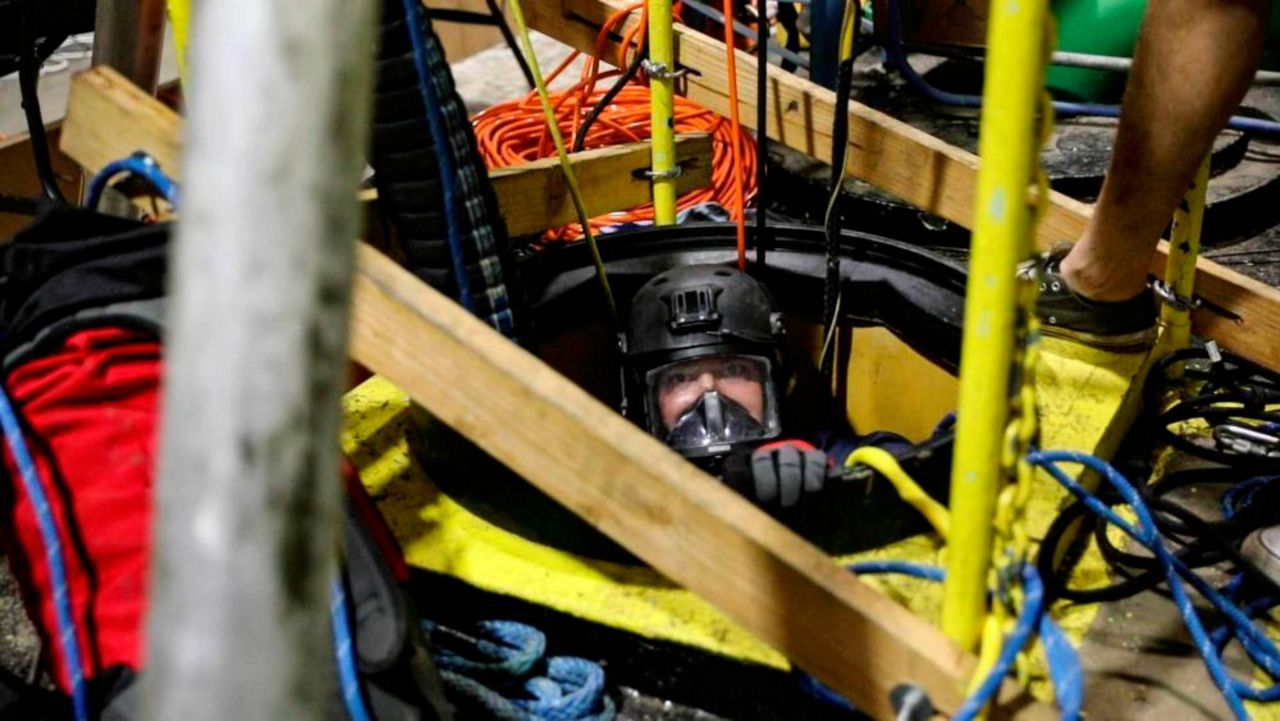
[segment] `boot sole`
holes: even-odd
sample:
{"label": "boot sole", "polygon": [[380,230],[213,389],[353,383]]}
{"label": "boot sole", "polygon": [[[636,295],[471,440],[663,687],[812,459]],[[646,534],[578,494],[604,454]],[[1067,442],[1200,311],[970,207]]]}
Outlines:
{"label": "boot sole", "polygon": [[1126,334],[1112,335],[1095,334],[1062,327],[1042,324],[1040,330],[1043,336],[1068,340],[1101,350],[1120,353],[1146,350],[1152,346],[1157,334],[1157,329],[1155,325],[1141,331]]}

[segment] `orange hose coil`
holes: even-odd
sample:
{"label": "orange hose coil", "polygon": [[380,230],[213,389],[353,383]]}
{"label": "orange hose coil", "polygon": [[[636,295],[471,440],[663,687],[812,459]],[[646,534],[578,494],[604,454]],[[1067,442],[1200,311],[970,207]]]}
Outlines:
{"label": "orange hose coil", "polygon": [[[676,133],[707,132],[713,136],[712,185],[683,194],[676,199],[678,212],[714,200],[736,218],[755,193],[755,141],[750,131],[733,132],[730,121],[681,96],[676,96],[674,118]],[[552,156],[555,152],[538,99],[533,93],[495,105],[472,117],[481,157],[491,170]],[[579,82],[568,89],[550,94],[559,127],[566,137],[574,137],[583,120],[621,70],[599,71],[599,59],[609,32],[644,3],[636,3],[614,14],[603,26],[596,47],[596,56],[584,64]],[[591,149],[647,140],[650,136],[649,88],[635,80],[627,85],[589,128],[583,149]],[[591,218],[592,232],[599,232],[620,224],[651,222],[654,216],[651,202],[630,209]],[[620,67],[627,66],[643,35],[646,21],[642,20],[624,35],[616,60]],[[548,231],[543,237],[544,242],[577,240],[582,237],[581,227],[575,224]],[[579,56],[575,51],[547,77],[547,83],[555,79]],[[742,168],[735,174],[733,141],[736,134]]]}

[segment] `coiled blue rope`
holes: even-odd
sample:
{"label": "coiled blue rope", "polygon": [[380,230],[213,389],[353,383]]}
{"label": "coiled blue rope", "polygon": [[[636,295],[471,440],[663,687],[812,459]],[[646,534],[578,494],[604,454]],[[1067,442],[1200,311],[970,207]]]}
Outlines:
{"label": "coiled blue rope", "polygon": [[[1273,679],[1280,678],[1280,650],[1251,620],[1250,615],[1170,553],[1163,543],[1150,512],[1134,486],[1109,464],[1090,455],[1065,451],[1037,451],[1029,455],[1030,462],[1043,467],[1090,510],[1147,548],[1163,568],[1171,595],[1216,687],[1237,719],[1249,719],[1242,699],[1265,701],[1280,700],[1280,684],[1260,689],[1231,677],[1220,657],[1220,649],[1232,635],[1239,641],[1252,660]],[[1138,523],[1135,527],[1085,489],[1060,467],[1060,463],[1080,464],[1094,470],[1116,489],[1137,517]],[[1225,616],[1229,632],[1218,643],[1206,630],[1188,595],[1183,579]]]}
{"label": "coiled blue rope", "polygon": [[79,638],[72,611],[65,562],[57,527],[34,462],[29,452],[21,425],[5,391],[0,388],[0,429],[4,434],[6,443],[18,469],[21,483],[33,506],[51,579],[57,628],[57,641],[61,648],[71,687],[75,721],[87,721],[89,717],[85,679],[79,651]]}
{"label": "coiled blue rope", "polygon": [[611,721],[617,712],[612,700],[605,692],[605,673],[598,664],[577,657],[553,657],[545,659],[546,638],[537,628],[511,621],[493,620],[476,623],[473,636],[423,620],[422,628],[432,640],[435,660],[443,681],[456,702],[476,706],[487,715],[502,721]]}
{"label": "coiled blue rope", "polygon": [[333,581],[331,591],[330,616],[342,698],[351,721],[371,721],[371,717],[363,699],[355,660],[344,586],[340,576]]}
{"label": "coiled blue rope", "polygon": [[85,207],[92,209],[96,208],[109,181],[120,173],[129,173],[147,180],[175,209],[179,204],[179,190],[177,185],[160,167],[153,157],[140,151],[109,163],[91,180],[86,196]]}

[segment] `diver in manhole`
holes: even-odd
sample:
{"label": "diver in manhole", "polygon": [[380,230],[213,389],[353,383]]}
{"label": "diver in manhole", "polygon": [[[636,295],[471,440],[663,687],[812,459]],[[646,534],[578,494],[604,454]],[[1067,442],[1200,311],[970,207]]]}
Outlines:
{"label": "diver in manhole", "polygon": [[792,509],[821,493],[854,449],[873,444],[900,458],[911,454],[917,447],[895,432],[879,431],[860,436],[833,429],[812,439],[788,438],[780,407],[793,371],[787,350],[783,318],[767,288],[749,275],[723,265],[702,265],[676,268],[655,276],[640,289],[633,301],[625,342],[626,366],[625,390],[628,410],[649,432],[768,511]]}

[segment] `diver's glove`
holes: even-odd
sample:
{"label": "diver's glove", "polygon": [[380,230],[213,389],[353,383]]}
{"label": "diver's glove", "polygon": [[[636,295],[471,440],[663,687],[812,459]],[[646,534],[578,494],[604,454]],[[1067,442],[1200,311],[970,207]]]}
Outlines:
{"label": "diver's glove", "polygon": [[751,477],[753,482],[750,494],[760,506],[767,508],[789,508],[797,504],[803,496],[820,493],[831,469],[831,465],[827,455],[809,443],[801,440],[782,440],[759,446],[751,455]]}

